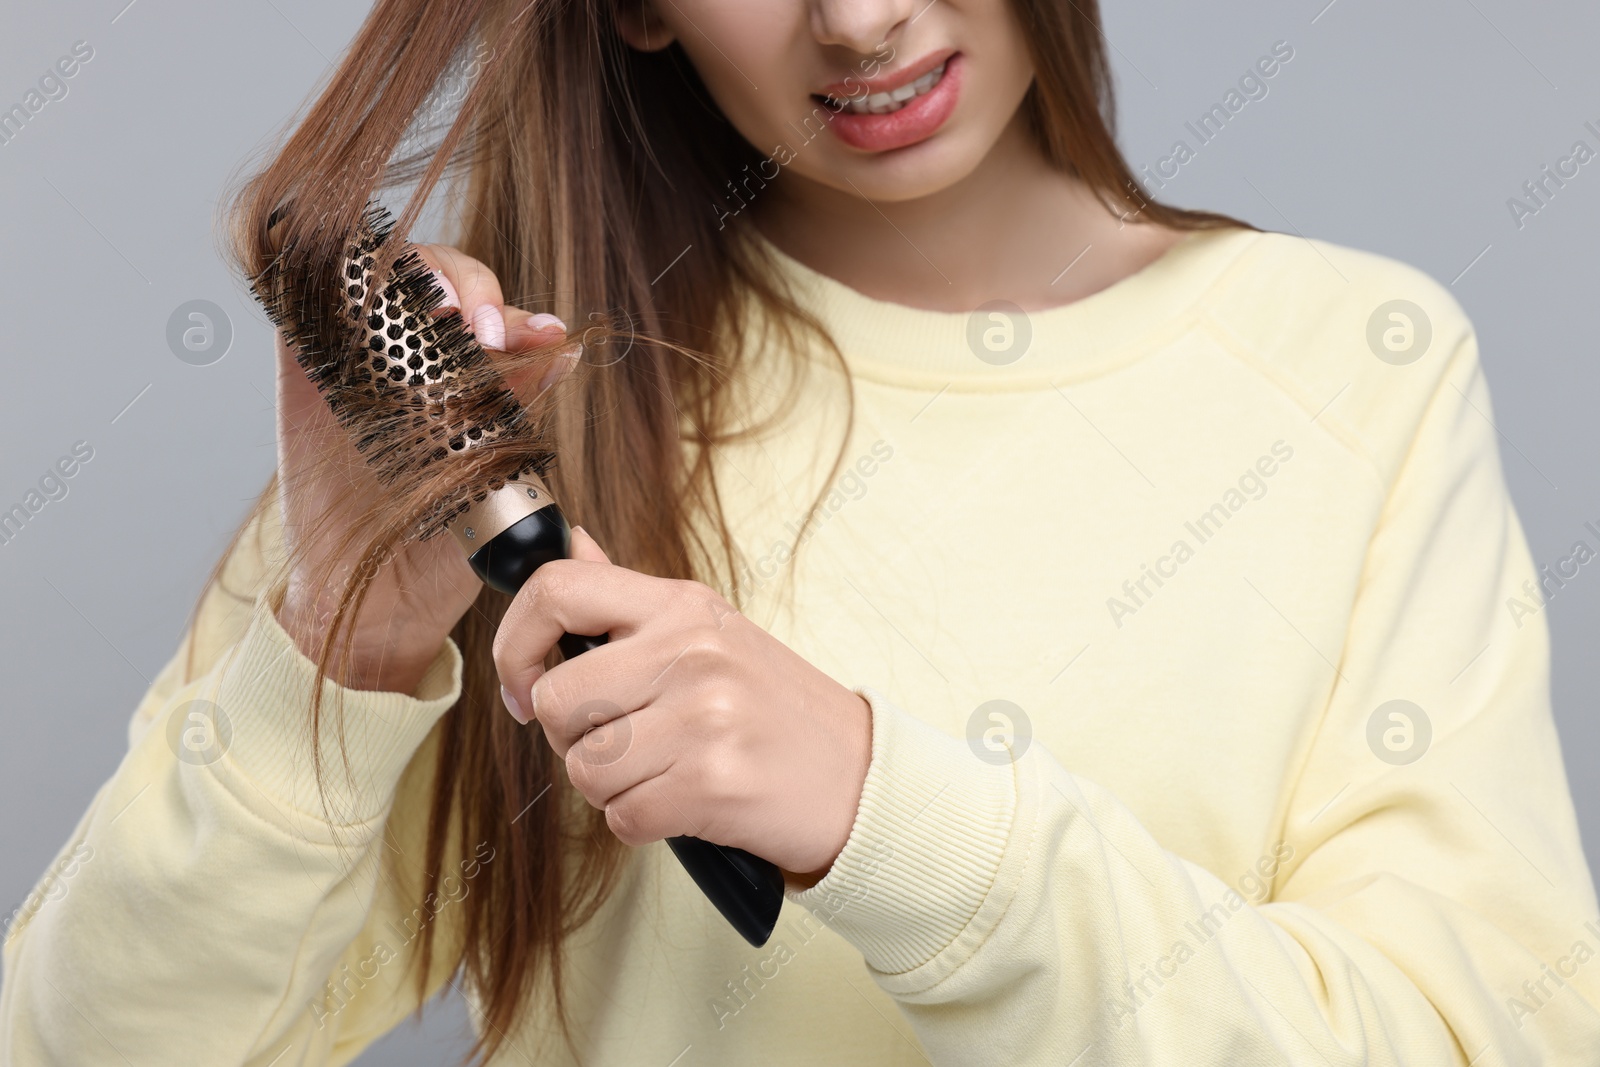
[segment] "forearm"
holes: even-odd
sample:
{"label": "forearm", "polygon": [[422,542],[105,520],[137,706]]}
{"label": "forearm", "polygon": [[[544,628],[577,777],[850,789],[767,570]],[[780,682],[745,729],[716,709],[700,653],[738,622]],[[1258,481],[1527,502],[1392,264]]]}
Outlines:
{"label": "forearm", "polygon": [[1266,902],[1270,882],[1300,859],[1293,841],[1263,842],[1259,859],[1226,880],[1167,851],[1110,793],[1066,771],[1037,744],[1012,765],[983,765],[959,741],[944,737],[874,694],[874,761],[853,835],[832,872],[811,890],[790,895],[861,950],[879,985],[899,1002],[935,1064],[986,1062],[1062,1064],[1093,1048],[1091,1062],[1111,1064],[1365,1064],[1461,1063],[1493,1044],[1480,1064],[1534,1062],[1578,1065],[1582,1040],[1600,1041],[1594,984],[1578,984],[1559,1024],[1519,1030],[1505,1011],[1503,992],[1539,970],[1549,925],[1531,915],[1487,915],[1399,877],[1353,877],[1312,900]]}
{"label": "forearm", "polygon": [[[399,776],[436,718],[453,702],[459,686],[459,658],[451,644],[429,670],[416,697],[324,689],[333,704],[343,697],[350,775],[329,743],[324,751],[328,812],[312,777],[306,712],[311,668],[260,601],[242,642],[211,672],[171,693],[85,817],[63,853],[85,845],[93,856],[14,929],[7,943],[1,1029],[8,1063],[88,1063],[125,1058],[132,1063],[243,1064],[271,1059],[291,1033],[313,1034],[330,1047],[334,1034],[318,1016],[324,985],[369,919],[386,850],[380,839]],[[185,747],[181,740],[187,712],[203,700],[221,711],[204,713],[220,724],[215,745]]]}

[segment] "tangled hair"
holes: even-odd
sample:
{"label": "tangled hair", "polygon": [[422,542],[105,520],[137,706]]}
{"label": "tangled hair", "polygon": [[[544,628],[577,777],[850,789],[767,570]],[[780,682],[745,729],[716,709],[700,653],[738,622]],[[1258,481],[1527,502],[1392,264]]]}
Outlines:
{"label": "tangled hair", "polygon": [[[615,563],[652,575],[706,581],[739,606],[746,595],[711,471],[712,449],[763,429],[733,400],[741,359],[774,332],[781,352],[814,337],[844,363],[822,327],[777,284],[763,247],[740,218],[718,218],[726,180],[765,158],[723,118],[678,44],[650,54],[627,48],[614,25],[618,0],[379,0],[326,84],[264,167],[241,185],[228,208],[231,259],[247,281],[273,262],[268,218],[292,201],[281,223],[302,248],[323,240],[331,258],[378,190],[412,189],[396,230],[407,234],[443,177],[459,201],[457,246],[495,271],[509,303],[576,324],[591,356],[541,408],[558,460],[548,481],[567,514],[596,534]],[[545,789],[570,790],[560,762],[538,734],[517,724],[502,706],[490,648],[510,598],[485,587],[451,634],[465,660],[462,695],[438,723],[421,892],[437,893],[451,838],[494,849],[470,893],[451,912],[453,957],[484,1012],[470,1059],[488,1060],[508,1039],[521,1008],[544,981],[570,1046],[562,988],[562,940],[596,913],[618,878],[625,852],[596,810],[553,803],[529,806]],[[1246,225],[1226,216],[1165,206],[1144,196],[1115,143],[1112,81],[1095,1],[1014,0],[1037,75],[1022,104],[1029,129],[1045,159],[1095,192],[1111,212],[1182,230]],[[396,502],[388,499],[343,531],[361,561],[343,584],[338,612],[318,659],[318,677],[326,677],[373,576],[414,534],[416,516],[481,472],[437,463]],[[416,955],[418,1002],[427,1000],[438,924],[426,926]],[[314,698],[307,717],[312,732],[338,726]],[[276,477],[255,507],[276,507]],[[527,368],[510,356],[507,377]]]}

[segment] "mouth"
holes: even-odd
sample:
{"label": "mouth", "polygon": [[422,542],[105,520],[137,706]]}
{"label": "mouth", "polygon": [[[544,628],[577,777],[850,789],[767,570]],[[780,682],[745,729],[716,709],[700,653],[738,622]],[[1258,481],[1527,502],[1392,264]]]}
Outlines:
{"label": "mouth", "polygon": [[826,125],[831,132],[844,146],[863,152],[880,153],[908,147],[928,140],[943,128],[956,109],[964,81],[965,55],[953,49],[931,53],[899,72],[874,79],[853,79],[831,85],[811,97],[833,112]]}
{"label": "mouth", "polygon": [[813,94],[813,98],[831,109],[859,115],[892,113],[906,107],[916,99],[932,91],[944,77],[949,61],[948,57],[935,67],[911,81],[889,91],[867,92],[864,87],[851,95],[846,94],[834,95],[830,93]]}

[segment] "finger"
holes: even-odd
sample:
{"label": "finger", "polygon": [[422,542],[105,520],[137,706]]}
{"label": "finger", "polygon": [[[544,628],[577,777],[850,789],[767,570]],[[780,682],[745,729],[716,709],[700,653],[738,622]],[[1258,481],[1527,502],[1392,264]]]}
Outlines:
{"label": "finger", "polygon": [[520,355],[537,354],[537,360],[503,360],[502,372],[513,391],[524,404],[530,404],[575,369],[583,351],[583,345],[569,338],[564,323],[557,317],[547,313],[533,314],[506,304],[501,310],[507,324],[506,352]]}
{"label": "finger", "polygon": [[[649,591],[631,595],[655,597],[632,605],[644,619],[631,630],[613,625],[608,642],[544,671],[541,661],[526,677],[527,690],[509,688],[519,682],[503,683],[514,696],[520,722],[537,715],[559,755],[600,718],[581,723],[575,709],[600,696],[614,702],[612,716],[656,704],[683,677],[707,677],[728,664],[731,647],[720,630],[733,618],[750,625],[719,596],[699,583],[646,578]],[[699,727],[715,731],[728,729],[728,710],[712,703],[697,720]],[[515,640],[503,620],[501,631],[508,645]],[[566,632],[589,633],[593,631],[566,624]],[[496,663],[502,662],[497,633]],[[626,569],[610,567],[611,571],[634,574]]]}
{"label": "finger", "polygon": [[659,635],[635,634],[605,643],[536,676],[527,692],[513,694],[525,715],[524,722],[536,717],[554,751],[561,756],[588,731],[610,720],[645,708],[659,700],[672,670],[685,656],[681,640],[671,645]]}
{"label": "finger", "polygon": [[459,311],[468,329],[486,350],[521,353],[551,346],[550,358],[535,369],[521,370],[509,375],[508,384],[524,403],[530,402],[574,367],[582,349],[577,343],[561,350],[551,347],[568,338],[566,326],[557,316],[547,313],[533,313],[505,303],[498,278],[485,264],[449,246],[426,244],[416,246],[420,258],[431,268],[445,296],[435,313],[444,314],[453,308]]}
{"label": "finger", "polygon": [[498,278],[486,265],[450,246],[437,244],[423,244],[415,246],[420,258],[449,282],[464,321],[483,347],[504,350],[506,343],[506,324],[501,308],[505,301]]}
{"label": "finger", "polygon": [[438,284],[443,293],[443,297],[432,313],[436,316],[441,316],[452,311],[460,313],[460,299],[451,281],[442,271],[435,268],[432,272],[434,281]]}
{"label": "finger", "polygon": [[674,798],[674,786],[671,768],[664,772],[649,778],[611,798],[604,806],[608,827],[625,844],[638,847],[668,838],[685,835],[705,838],[706,828],[696,822]]}
{"label": "finger", "polygon": [[551,361],[544,369],[537,386],[537,390],[540,394],[551,388],[559,381],[574,371],[582,356],[583,348],[581,342],[553,352]]}
{"label": "finger", "polygon": [[570,780],[591,806],[601,809],[625,792],[666,772],[678,759],[671,735],[670,716],[655,708],[647,708],[609,721],[588,731],[569,748],[564,758]]}
{"label": "finger", "polygon": [[538,675],[525,692],[501,687],[514,697],[521,713],[512,715],[525,723],[537,720],[554,752],[564,757],[570,747],[590,729],[646,706],[649,675],[642,668],[643,659],[633,645],[636,637],[608,642]]}
{"label": "finger", "polygon": [[609,558],[590,534],[580,526],[574,526],[571,531],[571,549],[570,558],[576,559],[610,563]]}
{"label": "finger", "polygon": [[506,325],[506,340],[505,351],[516,352],[536,349],[554,344],[566,338],[566,326],[557,316],[546,313],[532,313],[512,305],[503,305],[500,309]]}
{"label": "finger", "polygon": [[495,635],[493,655],[501,684],[520,701],[530,693],[533,683],[543,671],[542,662],[564,633],[609,635],[613,642],[636,632],[657,610],[673,582],[596,561],[578,560],[555,560],[541,566],[516,594]]}

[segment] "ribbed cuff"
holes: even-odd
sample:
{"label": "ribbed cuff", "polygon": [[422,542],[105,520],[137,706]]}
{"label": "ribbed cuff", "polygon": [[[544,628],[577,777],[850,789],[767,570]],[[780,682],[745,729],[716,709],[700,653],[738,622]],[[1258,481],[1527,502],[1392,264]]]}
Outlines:
{"label": "ribbed cuff", "polygon": [[[320,794],[313,770],[309,710],[316,674],[315,664],[301,652],[275,617],[284,590],[282,584],[259,593],[246,631],[222,675],[215,698],[224,749],[218,762],[247,779],[269,799],[302,815],[344,826],[366,822],[386,813],[402,772],[437,720],[455,703],[461,693],[463,660],[456,644],[448,638],[412,695],[349,689],[323,679],[321,743],[323,790]],[[342,710],[344,757],[336,731]]]}
{"label": "ribbed cuff", "polygon": [[858,812],[847,843],[827,875],[808,890],[788,892],[789,901],[806,909],[857,948],[871,968],[890,976],[919,968],[958,943],[971,942],[955,955],[965,958],[989,933],[973,921],[992,892],[1012,830],[1017,806],[1017,786],[1013,765],[983,762],[964,744],[908,715],[871,687],[855,688],[872,708],[872,754]]}

